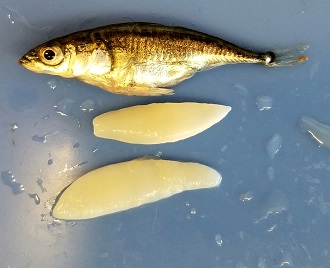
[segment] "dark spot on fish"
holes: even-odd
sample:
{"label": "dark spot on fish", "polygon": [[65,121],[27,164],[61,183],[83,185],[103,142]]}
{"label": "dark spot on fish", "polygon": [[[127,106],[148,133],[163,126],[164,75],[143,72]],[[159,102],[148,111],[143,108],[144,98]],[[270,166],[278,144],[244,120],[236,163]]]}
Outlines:
{"label": "dark spot on fish", "polygon": [[92,36],[87,33],[77,33],[77,35],[73,37],[74,42],[78,45],[75,46],[77,46],[85,47],[89,44],[93,43]]}

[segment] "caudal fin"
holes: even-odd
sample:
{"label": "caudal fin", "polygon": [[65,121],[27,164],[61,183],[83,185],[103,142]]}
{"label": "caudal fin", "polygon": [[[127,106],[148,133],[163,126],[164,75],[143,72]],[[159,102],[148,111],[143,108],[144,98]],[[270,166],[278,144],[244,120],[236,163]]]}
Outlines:
{"label": "caudal fin", "polygon": [[270,67],[292,66],[298,64],[307,60],[308,58],[304,54],[304,53],[307,49],[310,46],[306,45],[299,45],[299,46],[291,48],[266,52],[263,54],[265,61],[265,66]]}

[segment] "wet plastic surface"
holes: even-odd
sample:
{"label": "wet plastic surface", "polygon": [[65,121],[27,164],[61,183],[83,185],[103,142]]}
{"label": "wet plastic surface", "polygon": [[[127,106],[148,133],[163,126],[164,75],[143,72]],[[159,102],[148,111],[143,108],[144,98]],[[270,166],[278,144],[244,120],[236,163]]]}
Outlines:
{"label": "wet plastic surface", "polygon": [[[300,118],[306,116],[330,126],[329,105],[329,83],[330,3],[326,0],[314,2],[300,1],[217,1],[93,1],[83,4],[79,1],[1,1],[0,6],[0,76],[1,80],[0,91],[0,151],[0,228],[1,232],[0,267],[247,267],[328,267],[330,263],[330,233],[328,229],[330,206],[330,151],[300,129]],[[304,43],[311,46],[307,51],[308,61],[295,67],[270,68],[254,65],[239,65],[225,66],[199,74],[175,87],[175,95],[160,97],[132,97],[115,95],[75,80],[33,73],[19,66],[17,60],[31,48],[49,39],[76,31],[108,24],[129,21],[146,21],[188,27],[221,37],[244,47],[258,50],[281,49]],[[81,175],[95,168],[147,155],[156,156],[166,159],[200,162],[220,171],[223,178],[220,188],[183,193],[162,201],[124,212],[87,221],[69,222],[55,220],[49,215],[50,207],[58,192]],[[129,144],[93,137],[92,119],[101,113],[134,105],[155,102],[180,102],[184,101],[206,102],[232,106],[232,111],[224,120],[199,135],[176,143],[150,146]]]}

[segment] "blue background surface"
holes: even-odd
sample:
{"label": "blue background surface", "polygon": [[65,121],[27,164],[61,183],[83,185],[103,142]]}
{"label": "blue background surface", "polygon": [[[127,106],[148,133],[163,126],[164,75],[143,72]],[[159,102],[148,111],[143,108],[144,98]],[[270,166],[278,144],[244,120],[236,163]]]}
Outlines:
{"label": "blue background surface", "polygon": [[[247,1],[146,1],[82,1],[0,0],[0,113],[0,170],[4,178],[9,169],[17,181],[25,186],[25,192],[15,195],[2,177],[0,184],[0,267],[260,267],[330,267],[330,234],[329,230],[330,196],[330,151],[321,147],[309,135],[300,131],[299,120],[303,114],[330,125],[329,56],[330,30],[329,1],[264,1],[259,0]],[[31,48],[47,40],[75,31],[113,23],[145,21],[188,27],[214,35],[247,48],[265,50],[291,47],[304,42],[310,46],[306,53],[310,60],[300,65],[289,68],[267,68],[255,65],[238,65],[226,66],[201,73],[175,87],[176,95],[161,97],[132,97],[115,95],[77,81],[33,73],[17,65],[18,59]],[[224,180],[219,188],[184,193],[153,204],[92,220],[73,222],[54,222],[49,213],[51,202],[62,188],[81,175],[98,167],[147,155],[156,155],[166,159],[201,162],[221,172]],[[149,146],[125,144],[120,142],[93,137],[91,121],[99,113],[137,104],[171,101],[191,101],[215,103],[233,106],[232,110],[224,120],[201,134],[177,143]],[[281,138],[279,151],[271,159],[266,148],[274,134]],[[261,96],[269,96],[273,101],[271,109],[261,111],[257,108],[256,99]],[[92,111],[82,111],[80,105],[86,101],[94,107]],[[42,201],[38,206],[29,195],[36,192]],[[47,192],[43,192],[36,181],[42,177]],[[57,113],[59,109],[66,112],[67,116]]]}

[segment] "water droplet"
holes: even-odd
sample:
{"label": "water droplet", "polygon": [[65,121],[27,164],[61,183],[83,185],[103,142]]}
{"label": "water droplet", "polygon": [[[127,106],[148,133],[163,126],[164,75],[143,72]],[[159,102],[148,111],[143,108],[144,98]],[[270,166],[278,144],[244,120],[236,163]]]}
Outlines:
{"label": "water droplet", "polygon": [[294,266],[293,263],[291,254],[288,252],[284,252],[282,249],[282,259],[278,265],[275,267],[292,267]]}
{"label": "water droplet", "polygon": [[73,148],[78,148],[80,146],[79,142],[76,142],[73,146]]}
{"label": "water droplet", "polygon": [[191,210],[191,214],[194,215],[195,215],[197,211],[195,210],[197,209],[193,208]]}
{"label": "water droplet", "polygon": [[92,153],[94,154],[101,148],[97,148],[95,149],[94,149]]}
{"label": "water droplet", "polygon": [[[49,116],[50,115],[45,116],[42,118],[40,119],[42,120],[46,120],[50,117]],[[34,123],[35,128],[39,123],[41,121],[38,121]]]}
{"label": "water droplet", "polygon": [[18,128],[17,124],[12,124],[10,128],[11,131],[14,132],[15,132],[16,128],[17,130]]}
{"label": "water droplet", "polygon": [[40,215],[41,217],[41,221],[47,221],[46,216],[45,218],[46,214],[45,212]]}
{"label": "water droplet", "polygon": [[100,257],[101,258],[109,258],[109,253],[107,252],[105,252],[101,254]]}
{"label": "water droplet", "polygon": [[80,109],[83,111],[86,111],[90,112],[94,110],[95,108],[95,104],[94,100],[90,99],[88,99],[84,100],[80,105]]}
{"label": "water droplet", "polygon": [[273,180],[275,175],[275,171],[274,167],[271,166],[267,168],[267,175],[269,180]]}
{"label": "water droplet", "polygon": [[243,96],[245,97],[249,95],[249,93],[247,89],[242,85],[238,84],[233,87],[237,90],[238,90],[238,93]]}
{"label": "water droplet", "polygon": [[250,201],[254,196],[252,191],[247,191],[249,192],[243,193],[239,196],[240,200],[244,202],[246,201]]}
{"label": "water droplet", "polygon": [[256,99],[256,103],[257,109],[261,111],[266,110],[268,110],[272,108],[273,104],[273,99],[271,97],[267,96],[258,96]]}
{"label": "water droplet", "polygon": [[12,24],[16,23],[11,19],[11,15],[9,13],[7,16],[8,18],[11,22]]}
{"label": "water droplet", "polygon": [[45,143],[46,141],[46,135],[43,136],[35,135],[32,137],[32,140],[37,142],[41,142]]}
{"label": "water droplet", "polygon": [[66,221],[66,226],[72,227],[78,224],[77,223],[76,221],[75,221]]}
{"label": "water droplet", "polygon": [[77,123],[79,128],[81,127],[81,123],[80,123],[79,119],[76,118]]}
{"label": "water droplet", "polygon": [[246,100],[242,99],[244,100],[241,100],[241,104],[242,110],[243,112],[247,112],[247,104]]}
{"label": "water droplet", "polygon": [[219,165],[221,165],[225,163],[227,161],[225,159],[221,158],[220,158],[218,162]]}
{"label": "water droplet", "polygon": [[309,250],[305,244],[302,243],[300,244],[303,249],[304,250],[306,255],[309,260],[312,260],[312,258]]}
{"label": "water droplet", "polygon": [[16,195],[21,193],[25,191],[25,187],[20,183],[17,182],[10,170],[6,171],[2,171],[1,173],[1,177],[3,181],[4,184],[10,186],[12,190],[12,193]]}
{"label": "water droplet", "polygon": [[61,173],[59,174],[64,173],[68,171],[71,171],[78,167],[87,163],[89,162],[85,161],[83,162],[82,162],[73,166],[69,167],[68,166],[66,163],[65,166],[59,173]]}
{"label": "water droplet", "polygon": [[36,27],[30,24],[28,20],[16,10],[9,7],[0,2],[0,9],[6,12],[8,19],[12,22],[10,23],[14,24],[16,20],[20,25],[21,26],[30,31],[34,33],[45,35],[44,34],[49,31],[54,27],[48,26],[42,28]]}
{"label": "water droplet", "polygon": [[97,18],[97,16],[95,16],[94,14],[89,16],[84,16],[78,26],[78,30],[82,30],[88,28],[93,28],[92,26],[95,22]]}
{"label": "water droplet", "polygon": [[52,165],[53,164],[53,160],[51,159],[48,160],[48,165]]}
{"label": "water droplet", "polygon": [[309,78],[312,80],[317,72],[319,71],[319,68],[320,62],[315,63],[312,67],[311,66]]}
{"label": "water droplet", "polygon": [[281,147],[282,143],[282,137],[278,134],[276,132],[268,142],[266,145],[266,149],[268,154],[271,159],[274,159],[275,155],[277,154]]}
{"label": "water droplet", "polygon": [[53,135],[57,134],[58,133],[60,132],[58,131],[57,131],[53,133],[49,133],[43,136],[35,135],[32,137],[32,140],[37,142],[41,142],[45,143],[47,141],[47,137]]}
{"label": "water droplet", "polygon": [[240,262],[235,266],[238,268],[248,268],[244,263]]}
{"label": "water droplet", "polygon": [[240,239],[244,240],[245,236],[245,235],[244,231],[239,231],[239,235]]}
{"label": "water droplet", "polygon": [[50,88],[54,90],[57,86],[57,84],[56,80],[52,80],[54,79],[50,80],[47,82],[47,83]]}
{"label": "water droplet", "polygon": [[261,257],[259,257],[258,262],[258,268],[267,268],[265,259]]}
{"label": "water droplet", "polygon": [[300,126],[302,131],[310,133],[313,138],[317,141],[320,146],[323,146],[329,149],[330,147],[330,140],[329,136],[330,130],[330,125],[326,125],[306,116],[302,116],[300,120]]}
{"label": "water droplet", "polygon": [[271,232],[275,229],[277,225],[275,224],[271,225],[267,230],[267,232]]}
{"label": "water droplet", "polygon": [[77,102],[70,98],[62,98],[54,107],[57,113],[64,116],[74,116],[74,112],[76,108]]}
{"label": "water droplet", "polygon": [[274,190],[265,195],[263,199],[261,200],[260,201],[257,207],[257,220],[254,222],[259,222],[260,220],[264,220],[268,218],[270,215],[275,214],[279,214],[283,211],[288,209],[288,200],[286,195],[282,192],[278,190]]}
{"label": "water droplet", "polygon": [[62,221],[55,219],[53,221],[47,224],[47,228],[49,231],[53,231],[54,228],[63,224],[60,222]]}
{"label": "water droplet", "polygon": [[37,184],[38,184],[42,191],[43,192],[47,192],[47,189],[43,186],[44,180],[42,178],[38,178],[37,180]]}
{"label": "water droplet", "polygon": [[222,246],[223,240],[222,242],[222,238],[220,234],[216,234],[215,236],[215,240],[218,246]]}
{"label": "water droplet", "polygon": [[29,194],[30,197],[34,199],[36,205],[39,205],[40,204],[40,200],[39,196],[35,193],[31,194]]}

